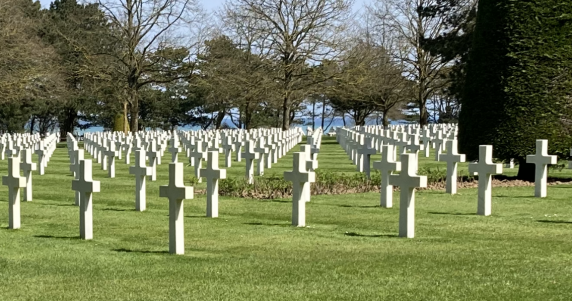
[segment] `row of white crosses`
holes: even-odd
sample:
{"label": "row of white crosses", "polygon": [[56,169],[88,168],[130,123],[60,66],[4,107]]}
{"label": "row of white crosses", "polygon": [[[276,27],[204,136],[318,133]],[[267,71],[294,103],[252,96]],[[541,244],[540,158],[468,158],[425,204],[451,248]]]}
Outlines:
{"label": "row of white crosses", "polygon": [[[479,161],[469,164],[469,172],[479,177],[477,214],[487,216],[491,214],[491,200],[492,182],[491,175],[502,174],[502,165],[493,163],[492,154],[492,146],[482,145],[479,150]],[[398,145],[405,153],[409,148],[414,151],[423,150],[422,146],[416,149],[416,143],[403,143],[404,139],[391,139],[383,140],[390,143],[381,145],[382,160],[374,163],[374,168],[381,171],[381,207],[392,208],[392,195],[393,191],[392,172],[401,170],[401,164],[395,160],[395,153]],[[456,135],[448,134],[446,140],[441,132],[437,132],[435,139],[429,141],[433,142],[436,149],[437,160],[447,162],[447,174],[446,193],[455,194],[457,189],[457,164],[466,160],[465,155],[458,153]],[[369,156],[377,152],[372,147],[372,143],[370,139],[356,131],[349,129],[342,128],[337,130],[338,140],[344,149],[349,153],[351,158],[358,164],[358,170],[369,173]],[[535,184],[535,197],[546,197],[547,164],[556,164],[557,158],[547,154],[548,140],[537,140],[536,154],[527,156],[527,163],[536,163]],[[400,212],[400,236],[413,237],[413,230],[404,230],[402,229],[413,229],[411,207],[412,202],[407,202],[409,212]],[[410,198],[402,193],[402,209],[404,200]],[[395,136],[399,137],[404,132],[398,132]],[[445,148],[448,153],[441,153]],[[417,163],[417,157],[413,160]],[[431,131],[425,129],[426,133]],[[416,151],[413,156],[417,156]]]}
{"label": "row of white crosses", "polygon": [[[19,152],[15,151],[11,152],[8,158],[8,175],[2,178],[2,184],[8,187],[9,215],[9,229],[20,229],[20,189],[24,188],[23,200],[28,202],[32,200],[32,171],[36,171],[36,163],[32,163],[32,154],[31,149],[23,149]],[[22,178],[20,171],[23,171],[24,175]],[[21,157],[24,162],[20,162]]]}
{"label": "row of white crosses", "polygon": [[[34,149],[38,156],[38,161],[42,174],[49,158],[55,149],[57,140],[60,134],[54,134],[48,135],[44,140],[37,135],[15,135],[11,137],[8,135],[2,135],[2,155],[6,154],[8,158],[8,175],[2,178],[2,184],[8,187],[9,215],[9,229],[20,229],[20,190],[23,189],[23,201],[29,202],[33,200],[32,172],[37,170],[37,164],[32,161],[32,153]],[[21,171],[24,176],[21,176]]]}
{"label": "row of white crosses", "polygon": [[[394,165],[398,149],[402,154],[409,153],[414,154],[418,160],[420,151],[426,151],[425,155],[428,156],[429,144],[432,142],[435,148],[437,160],[447,162],[446,193],[455,194],[457,189],[457,167],[458,163],[465,162],[465,156],[457,152],[456,129],[454,126],[442,127],[434,127],[434,130],[427,127],[423,128],[424,135],[420,137],[417,133],[421,129],[416,126],[405,128],[400,126],[394,131],[390,130],[386,130],[384,136],[368,134],[365,127],[360,128],[359,132],[355,130],[342,128],[338,129],[337,139],[358,167],[358,171],[365,173],[368,178],[370,177],[370,157],[377,153],[381,153],[385,159],[373,167],[380,170],[382,174],[382,178],[387,176],[390,171],[399,171],[387,169],[392,167],[399,168]],[[386,195],[390,194],[392,189],[389,185],[387,180],[382,180],[382,204],[387,203],[387,199]],[[388,156],[383,155],[386,150],[390,155]],[[448,150],[446,154],[441,153],[446,149]]]}
{"label": "row of white crosses", "polygon": [[[181,149],[179,145],[183,145],[185,152],[189,157],[189,162],[195,166],[195,174],[200,181],[204,177],[213,183],[206,185],[216,187],[215,180],[201,174],[201,170],[216,170],[218,166],[210,166],[206,169],[202,169],[202,163],[207,157],[207,151],[221,152],[220,141],[224,136],[230,138],[233,133],[246,133],[246,141],[253,141],[248,137],[258,137],[258,148],[249,153],[247,157],[253,153],[259,152],[265,154],[265,161],[269,164],[275,163],[277,159],[285,154],[287,150],[297,143],[300,138],[300,130],[294,130],[282,132],[280,129],[244,131],[239,130],[231,131],[222,131],[162,132],[155,134],[150,134],[146,132],[124,135],[120,133],[106,133],[86,134],[84,147],[95,157],[100,157],[103,167],[109,165],[110,178],[114,172],[114,166],[112,159],[118,154],[113,149],[113,140],[126,140],[133,146],[123,147],[128,158],[130,149],[142,150],[146,144],[148,149],[144,153],[149,160],[149,169],[145,164],[145,157],[140,154],[136,161],[136,166],[131,167],[130,172],[136,176],[136,210],[145,210],[145,177],[150,176],[152,181],[156,179],[156,166],[161,155],[161,150],[168,149],[172,156],[172,162],[179,161],[178,154]],[[208,199],[213,195],[214,202],[209,202],[212,206],[208,205],[209,211],[207,215],[217,216],[216,196],[209,192]],[[258,174],[263,174],[264,161],[259,160]],[[247,165],[247,174],[253,170],[252,165]],[[74,148],[73,143],[67,145],[70,152]],[[106,153],[110,164],[104,164]],[[264,144],[266,136],[271,143]],[[70,161],[73,165],[73,158],[70,154]],[[78,165],[69,169],[77,169]],[[272,148],[276,152],[269,152]],[[280,141],[277,145],[272,143]],[[237,139],[241,139],[237,134]]]}
{"label": "row of white crosses", "polygon": [[[284,131],[277,129],[258,129],[249,131],[243,130],[202,131],[181,132],[181,143],[189,160],[190,165],[195,167],[195,177],[201,182],[201,177],[202,162],[207,159],[207,151],[215,151],[219,153],[224,153],[225,161],[225,167],[231,167],[232,157],[232,152],[236,152],[236,161],[239,162],[244,158],[246,162],[245,172],[245,176],[248,182],[252,183],[255,175],[263,175],[266,169],[271,167],[278,159],[282,157],[301,140],[302,134],[299,129]],[[256,162],[256,171],[254,165]]]}

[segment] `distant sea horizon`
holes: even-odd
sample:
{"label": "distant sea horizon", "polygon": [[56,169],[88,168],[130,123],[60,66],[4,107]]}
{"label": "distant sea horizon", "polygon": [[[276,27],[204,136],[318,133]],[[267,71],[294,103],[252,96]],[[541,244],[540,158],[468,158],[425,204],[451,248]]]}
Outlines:
{"label": "distant sea horizon", "polygon": [[[332,128],[343,127],[344,125],[343,119],[339,117],[324,119],[324,132],[326,133]],[[302,128],[303,131],[306,132],[308,128],[312,126],[311,118],[305,118],[303,119],[298,119],[296,124],[292,124],[292,128]],[[85,133],[100,132],[104,131],[104,128],[100,126],[95,126],[89,128],[85,130],[78,130],[74,131],[74,134],[82,135]],[[189,131],[194,130],[198,130],[203,129],[199,126],[184,126],[177,129]],[[366,119],[366,125],[375,125],[377,124],[375,119]],[[315,118],[315,128],[319,128],[321,125],[321,118]],[[346,126],[352,126],[355,124],[351,118],[346,118]],[[394,125],[397,124],[401,124],[405,121],[397,120],[390,120],[390,124]],[[234,125],[230,122],[227,122],[226,125]]]}

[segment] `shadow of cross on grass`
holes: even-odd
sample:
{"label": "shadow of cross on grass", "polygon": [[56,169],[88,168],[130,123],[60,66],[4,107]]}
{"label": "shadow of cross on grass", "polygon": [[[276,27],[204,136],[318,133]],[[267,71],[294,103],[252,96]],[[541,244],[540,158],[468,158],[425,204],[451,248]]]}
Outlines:
{"label": "shadow of cross on grass", "polygon": [[32,237],[41,238],[46,238],[63,239],[78,239],[80,238],[79,234],[78,236],[63,236],[45,235],[35,235]]}
{"label": "shadow of cross on grass", "polygon": [[547,223],[564,224],[572,224],[572,221],[556,220],[537,220],[537,222],[543,223]]}
{"label": "shadow of cross on grass", "polygon": [[396,238],[399,236],[396,234],[362,234],[355,232],[345,232],[344,234],[345,236],[360,237],[367,237],[374,238],[385,237],[392,238]]}
{"label": "shadow of cross on grass", "polygon": [[440,215],[448,215],[465,216],[476,216],[476,214],[474,213],[467,213],[449,212],[428,212],[429,214]]}
{"label": "shadow of cross on grass", "polygon": [[264,226],[277,226],[288,227],[292,226],[291,224],[287,223],[272,223],[254,222],[250,222],[246,223],[242,223],[246,225]]}
{"label": "shadow of cross on grass", "polygon": [[138,250],[122,248],[117,248],[119,249],[113,249],[111,250],[117,252],[132,253],[151,254],[168,254],[169,252],[165,250],[166,251],[156,251],[142,250]]}

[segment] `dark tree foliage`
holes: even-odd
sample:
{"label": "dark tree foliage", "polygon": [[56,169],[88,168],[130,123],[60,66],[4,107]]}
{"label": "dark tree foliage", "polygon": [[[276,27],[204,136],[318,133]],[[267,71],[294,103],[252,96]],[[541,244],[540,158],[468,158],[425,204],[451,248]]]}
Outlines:
{"label": "dark tree foliage", "polygon": [[[445,96],[449,96],[453,100],[459,101],[463,95],[466,75],[466,69],[469,52],[472,45],[473,35],[476,19],[476,1],[472,0],[436,0],[434,5],[419,7],[420,14],[431,18],[432,17],[444,16],[446,29],[443,34],[434,39],[422,39],[422,47],[435,55],[441,56],[444,61],[453,61],[450,71],[443,75],[444,79],[450,82],[444,92]],[[456,116],[451,116],[450,112],[455,109],[451,107],[445,107],[445,110],[439,113],[446,115],[443,120],[450,121],[456,121]]]}
{"label": "dark tree foliage", "polygon": [[478,158],[478,144],[493,144],[495,157],[504,160],[515,158],[520,162],[518,178],[532,180],[534,176],[534,167],[524,163],[526,155],[535,153],[535,139],[549,139],[549,153],[566,155],[572,145],[570,112],[572,108],[572,1],[552,0],[521,1],[507,0],[502,1],[490,0],[480,0],[474,41],[467,70],[467,82],[462,104],[459,126],[459,148],[470,160]]}

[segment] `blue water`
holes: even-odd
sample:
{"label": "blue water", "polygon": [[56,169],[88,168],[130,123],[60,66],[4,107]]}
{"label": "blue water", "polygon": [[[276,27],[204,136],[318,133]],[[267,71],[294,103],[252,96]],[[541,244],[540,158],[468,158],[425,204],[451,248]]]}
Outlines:
{"label": "blue water", "polygon": [[[344,126],[342,117],[337,117],[333,119],[333,120],[329,128],[328,125],[332,119],[326,119],[324,123],[324,132],[326,133],[333,127],[340,127]],[[104,130],[104,128],[99,126],[95,126],[97,127],[92,127],[86,130],[76,130],[76,134],[83,135],[83,133],[100,132]],[[311,126],[311,119],[309,118],[299,120],[306,123],[293,125],[293,127],[300,127],[306,132],[307,128]],[[189,130],[199,130],[202,128],[198,126],[187,126],[181,127],[179,129],[188,131]],[[353,126],[354,124],[352,118],[346,118],[346,126]],[[315,127],[317,128],[321,126],[321,118],[315,118]],[[376,125],[375,119],[365,121],[367,125]],[[390,121],[391,124],[399,124],[403,122],[397,121]],[[231,121],[226,124],[232,125]]]}

